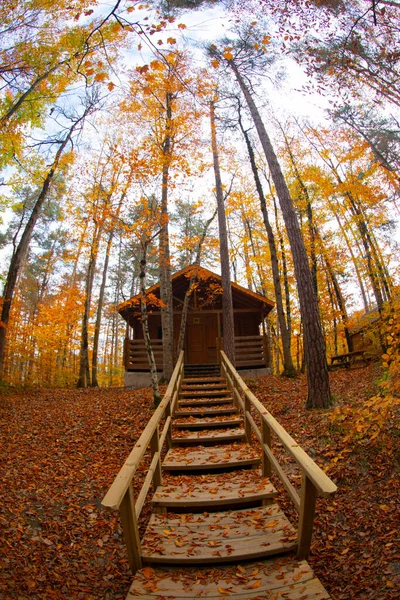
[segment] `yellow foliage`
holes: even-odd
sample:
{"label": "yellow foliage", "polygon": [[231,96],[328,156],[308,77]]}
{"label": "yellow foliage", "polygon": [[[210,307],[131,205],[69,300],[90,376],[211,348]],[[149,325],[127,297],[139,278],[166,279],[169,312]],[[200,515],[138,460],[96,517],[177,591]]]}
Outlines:
{"label": "yellow foliage", "polygon": [[336,408],[331,415],[332,422],[341,424],[346,432],[345,441],[359,441],[370,443],[380,438],[384,433],[385,429],[391,421],[391,415],[393,410],[400,405],[400,302],[399,289],[385,307],[382,317],[381,333],[384,337],[387,348],[382,357],[382,365],[385,370],[384,374],[379,384],[380,393],[371,397],[369,401],[358,407]]}

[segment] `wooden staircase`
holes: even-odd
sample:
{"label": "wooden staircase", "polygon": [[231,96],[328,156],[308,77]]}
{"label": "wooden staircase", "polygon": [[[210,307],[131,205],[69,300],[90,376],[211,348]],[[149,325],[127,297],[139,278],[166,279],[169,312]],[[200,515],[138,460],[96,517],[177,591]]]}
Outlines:
{"label": "wooden staircase", "polygon": [[[310,507],[306,508],[307,477],[303,483],[302,496],[298,495],[272,454],[268,454],[271,432],[261,423],[261,428],[255,423],[244,394],[240,394],[232,379],[236,373],[226,358],[222,377],[218,366],[191,368],[180,366],[180,375],[171,390],[163,433],[159,437],[158,426],[154,427],[150,442],[152,460],[144,486],[146,493],[153,481],[154,494],[151,500],[154,510],[142,539],[138,540],[137,521],[144,498],[142,492],[132,510],[132,487],[126,484],[126,475],[123,471],[132,461],[132,453],[120,473],[119,487],[125,488],[119,504],[131,566],[136,573],[127,598],[162,600],[200,598],[247,600],[264,598],[309,599],[329,599],[328,594],[305,561],[311,541],[310,522]],[[288,520],[276,502],[277,491],[270,480],[271,468],[278,472],[300,513],[298,532]],[[336,488],[309,458],[307,469],[314,472],[313,479],[319,479],[319,491],[328,496]],[[115,509],[117,495],[110,489],[102,504]],[[290,446],[298,446],[278,424],[278,432]],[[250,444],[252,429],[267,448]],[[313,506],[316,496],[308,490],[313,521]],[[166,453],[162,461],[160,451],[164,441],[168,441]],[[239,385],[246,387],[238,375]],[[143,448],[139,448],[139,454],[144,455]]]}

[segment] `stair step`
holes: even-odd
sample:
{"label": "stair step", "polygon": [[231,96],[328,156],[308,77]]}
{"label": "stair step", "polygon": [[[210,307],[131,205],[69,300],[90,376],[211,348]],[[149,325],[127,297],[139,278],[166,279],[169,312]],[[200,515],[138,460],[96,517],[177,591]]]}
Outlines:
{"label": "stair step", "polygon": [[251,466],[259,465],[260,461],[259,454],[247,444],[240,444],[238,443],[207,447],[202,446],[174,448],[170,449],[167,453],[163,463],[163,469],[171,471],[211,470],[218,469]]}
{"label": "stair step", "polygon": [[173,424],[174,428],[195,429],[204,428],[208,427],[213,428],[233,426],[241,425],[243,421],[241,417],[232,417],[228,415],[224,416],[219,415],[217,416],[209,417],[206,416],[202,418],[195,417],[191,416],[184,418],[175,418]]}
{"label": "stair step", "polygon": [[207,397],[208,398],[229,396],[231,394],[230,390],[225,387],[221,389],[215,390],[208,389],[190,390],[181,390],[180,395],[180,399],[195,399],[203,397]]}
{"label": "stair step", "polygon": [[220,364],[218,363],[200,363],[198,364],[185,364],[184,366],[184,370],[194,370],[213,369],[220,369]]}
{"label": "stair step", "polygon": [[226,473],[208,474],[206,479],[199,475],[181,475],[177,478],[173,475],[163,475],[163,486],[158,486],[152,499],[153,504],[162,507],[167,507],[176,509],[202,507],[206,510],[212,507],[237,506],[256,501],[260,502],[277,496],[277,491],[268,479],[262,477],[260,469],[236,471]]}
{"label": "stair step", "polygon": [[227,428],[215,430],[216,429],[209,429],[197,431],[189,431],[181,430],[174,433],[172,437],[172,444],[186,444],[190,443],[203,444],[211,444],[244,440],[246,436],[244,428],[239,428]]}
{"label": "stair step", "polygon": [[205,391],[208,393],[209,390],[212,391],[220,389],[227,389],[225,381],[218,383],[208,383],[204,384],[198,383],[194,383],[190,385],[183,383],[181,387],[181,392],[194,391]]}
{"label": "stair step", "polygon": [[234,510],[221,513],[172,515],[152,515],[142,542],[142,559],[147,563],[190,564],[225,562],[244,559],[253,559],[291,551],[296,547],[296,535],[294,529],[278,506],[274,504],[266,507],[251,509]]}
{"label": "stair step", "polygon": [[226,383],[226,379],[222,377],[218,376],[213,377],[209,376],[211,377],[185,377],[182,382],[182,385],[192,386],[193,385],[211,384]]}
{"label": "stair step", "polygon": [[178,400],[178,406],[187,406],[210,405],[220,405],[226,404],[233,401],[231,396],[227,396],[222,398],[210,398],[210,399],[203,397],[196,398],[190,399]]}
{"label": "stair step", "polygon": [[207,368],[207,369],[203,368],[205,369],[185,369],[184,373],[184,377],[194,377],[215,376],[220,376],[220,369]]}
{"label": "stair step", "polygon": [[287,598],[292,600],[302,598],[310,600],[330,600],[330,596],[319,581],[306,561],[298,559],[294,556],[282,556],[263,560],[242,563],[239,567],[221,564],[214,568],[198,566],[194,569],[182,567],[145,567],[136,572],[126,600],[156,600],[157,596],[166,600],[191,600],[195,598],[208,598],[212,600],[218,600],[225,598],[232,600],[246,600],[274,598],[282,599]]}
{"label": "stair step", "polygon": [[185,408],[178,410],[176,410],[174,414],[175,418],[185,417],[188,416],[219,415],[236,414],[238,411],[236,407],[232,404],[227,403],[223,405],[202,405]]}

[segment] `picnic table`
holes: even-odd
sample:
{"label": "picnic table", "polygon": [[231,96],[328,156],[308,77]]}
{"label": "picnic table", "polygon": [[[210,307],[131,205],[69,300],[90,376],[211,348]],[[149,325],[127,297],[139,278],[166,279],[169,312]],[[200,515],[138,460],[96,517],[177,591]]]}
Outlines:
{"label": "picnic table", "polygon": [[369,357],[366,356],[366,352],[363,350],[358,350],[352,352],[341,354],[335,355],[331,357],[331,368],[338,367],[344,367],[349,368],[357,362],[364,362],[365,365],[368,365],[369,361]]}

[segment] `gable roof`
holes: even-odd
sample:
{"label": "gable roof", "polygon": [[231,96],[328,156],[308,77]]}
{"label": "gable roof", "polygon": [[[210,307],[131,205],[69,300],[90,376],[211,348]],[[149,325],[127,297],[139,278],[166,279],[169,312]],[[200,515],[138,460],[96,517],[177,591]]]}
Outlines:
{"label": "gable roof", "polygon": [[[185,294],[191,275],[195,269],[198,278],[205,281],[210,280],[221,284],[222,279],[220,275],[215,273],[204,267],[196,265],[190,265],[172,274],[172,285],[174,294],[180,291]],[[269,313],[274,306],[274,302],[260,294],[249,290],[237,283],[231,282],[232,291],[232,295],[238,303],[242,304],[251,308],[265,308]],[[129,312],[129,309],[137,310],[140,302],[140,293],[130,299],[122,303],[117,307],[117,311],[125,318],[124,313]],[[153,294],[159,298],[160,294],[160,285],[158,282],[146,290],[146,294]]]}
{"label": "gable roof", "polygon": [[380,315],[378,310],[374,307],[367,313],[365,313],[358,318],[355,323],[351,326],[349,331],[350,335],[354,335],[359,332],[370,327],[380,319]]}

